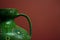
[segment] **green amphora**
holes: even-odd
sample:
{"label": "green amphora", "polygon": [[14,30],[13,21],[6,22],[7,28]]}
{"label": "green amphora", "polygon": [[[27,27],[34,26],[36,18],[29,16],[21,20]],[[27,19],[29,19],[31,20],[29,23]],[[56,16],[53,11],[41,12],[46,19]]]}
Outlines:
{"label": "green amphora", "polygon": [[[18,14],[18,10],[17,10],[14,8],[1,8],[0,11],[0,40],[31,40],[32,32],[32,26],[30,18],[25,14]],[[24,29],[20,26],[20,27],[17,25],[16,24],[14,21],[15,17],[16,18],[20,16],[22,16],[26,18],[29,24],[30,31],[29,29],[30,32],[29,33]]]}

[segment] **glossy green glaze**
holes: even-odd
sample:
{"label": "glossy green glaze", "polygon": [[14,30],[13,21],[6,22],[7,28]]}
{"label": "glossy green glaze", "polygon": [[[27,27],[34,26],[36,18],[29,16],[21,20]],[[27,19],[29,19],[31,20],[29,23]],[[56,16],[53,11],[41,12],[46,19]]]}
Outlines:
{"label": "glossy green glaze", "polygon": [[[0,40],[31,40],[32,32],[32,25],[30,19],[27,15],[23,14],[18,14],[18,10],[17,10],[13,8],[3,8],[5,9],[0,9]],[[30,26],[29,29],[30,27],[30,34],[28,34],[26,30],[21,27],[20,27],[17,25],[16,24],[14,21],[14,17],[15,18],[19,16],[23,16],[26,17]]]}

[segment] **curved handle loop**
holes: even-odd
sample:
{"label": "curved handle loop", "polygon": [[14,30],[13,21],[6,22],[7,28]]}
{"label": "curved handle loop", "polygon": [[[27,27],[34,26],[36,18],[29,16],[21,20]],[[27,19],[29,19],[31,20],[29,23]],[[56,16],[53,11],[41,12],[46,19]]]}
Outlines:
{"label": "curved handle loop", "polygon": [[29,16],[28,16],[25,14],[20,14],[17,16],[24,16],[27,20],[29,24],[30,32],[30,36],[32,36],[32,24],[30,19]]}

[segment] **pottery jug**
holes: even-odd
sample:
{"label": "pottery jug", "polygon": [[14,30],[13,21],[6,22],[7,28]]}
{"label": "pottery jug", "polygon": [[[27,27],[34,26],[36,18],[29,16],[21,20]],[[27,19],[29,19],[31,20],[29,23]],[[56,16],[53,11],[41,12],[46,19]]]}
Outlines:
{"label": "pottery jug", "polygon": [[[13,8],[1,8],[0,11],[0,40],[31,40],[32,32],[32,26],[31,21],[29,17],[30,16],[28,16],[25,14],[19,14],[17,9]],[[15,21],[14,23],[14,18],[16,18],[20,16],[22,16],[26,18],[29,24],[29,29],[30,27],[29,33],[23,28],[20,26],[16,25]],[[21,19],[22,18],[20,18],[20,19]]]}

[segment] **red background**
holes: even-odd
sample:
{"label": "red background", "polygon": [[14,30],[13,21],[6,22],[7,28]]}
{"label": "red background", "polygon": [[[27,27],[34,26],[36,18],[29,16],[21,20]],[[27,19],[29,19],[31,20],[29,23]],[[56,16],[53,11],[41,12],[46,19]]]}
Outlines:
{"label": "red background", "polygon": [[[0,8],[15,8],[19,9],[20,14],[22,12],[23,12],[29,16],[30,16],[33,26],[32,29],[33,27],[33,31],[32,40],[60,40],[60,0],[0,0]],[[15,21],[17,24],[17,25],[21,26],[19,25],[24,26],[22,27],[28,30],[26,26],[28,26],[26,19],[22,17],[18,17],[18,19],[17,17]]]}

